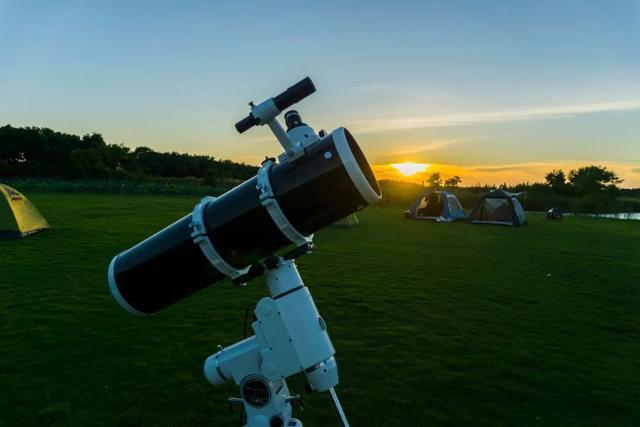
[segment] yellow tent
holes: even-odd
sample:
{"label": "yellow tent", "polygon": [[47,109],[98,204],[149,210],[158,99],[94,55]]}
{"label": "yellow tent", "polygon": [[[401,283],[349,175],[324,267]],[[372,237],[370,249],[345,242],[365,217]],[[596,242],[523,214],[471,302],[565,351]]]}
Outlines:
{"label": "yellow tent", "polygon": [[0,184],[0,237],[23,237],[36,232],[49,228],[49,225],[45,219],[27,198],[14,189],[6,185]]}

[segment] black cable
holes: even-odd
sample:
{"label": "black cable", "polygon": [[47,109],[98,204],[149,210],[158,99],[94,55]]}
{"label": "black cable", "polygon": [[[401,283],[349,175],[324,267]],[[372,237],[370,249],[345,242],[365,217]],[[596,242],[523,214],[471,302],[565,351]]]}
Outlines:
{"label": "black cable", "polygon": [[239,423],[240,427],[244,427],[246,424],[247,418],[245,410],[243,404],[243,406],[240,411]]}
{"label": "black cable", "polygon": [[[247,336],[247,323],[249,312],[253,310],[257,305],[255,302],[247,307],[244,314],[243,337],[244,338],[248,337]],[[243,406],[240,411],[239,418],[239,423],[240,427],[244,427],[246,424],[247,417],[243,404]]]}
{"label": "black cable", "polygon": [[246,338],[247,336],[247,324],[249,312],[253,310],[257,305],[258,304],[254,303],[247,307],[246,311],[245,309],[244,319],[243,334],[243,338]]}

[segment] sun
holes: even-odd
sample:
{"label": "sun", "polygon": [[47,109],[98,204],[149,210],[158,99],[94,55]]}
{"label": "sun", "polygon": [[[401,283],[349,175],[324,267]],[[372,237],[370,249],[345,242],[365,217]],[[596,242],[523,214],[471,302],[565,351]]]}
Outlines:
{"label": "sun", "polygon": [[399,171],[402,175],[406,176],[410,176],[420,172],[422,172],[429,168],[430,164],[424,163],[402,162],[404,163],[397,163],[391,164],[392,167]]}

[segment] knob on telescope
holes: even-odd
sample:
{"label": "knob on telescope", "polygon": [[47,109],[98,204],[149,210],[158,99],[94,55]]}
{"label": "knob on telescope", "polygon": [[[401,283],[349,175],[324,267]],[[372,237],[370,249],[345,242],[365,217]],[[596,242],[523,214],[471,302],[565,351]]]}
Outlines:
{"label": "knob on telescope", "polygon": [[[302,80],[285,90],[285,91],[266,101],[272,101],[275,106],[280,112],[310,95],[316,91],[316,89],[312,81],[308,76]],[[250,114],[235,124],[236,129],[239,133],[243,133],[254,126],[261,123],[260,117],[256,117],[252,112]]]}

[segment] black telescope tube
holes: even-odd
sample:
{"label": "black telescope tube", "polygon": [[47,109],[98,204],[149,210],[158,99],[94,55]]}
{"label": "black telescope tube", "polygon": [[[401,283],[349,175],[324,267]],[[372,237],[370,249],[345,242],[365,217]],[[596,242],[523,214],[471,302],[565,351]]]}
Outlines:
{"label": "black telescope tube", "polygon": [[142,315],[154,313],[226,277],[212,265],[191,237],[192,214],[190,213],[169,226],[113,258],[109,270],[109,283],[113,295],[121,306],[133,314]]}
{"label": "black telescope tube", "polygon": [[282,111],[312,94],[316,91],[315,86],[310,78],[307,77],[290,87],[280,94],[274,97],[273,100],[277,108]]}

